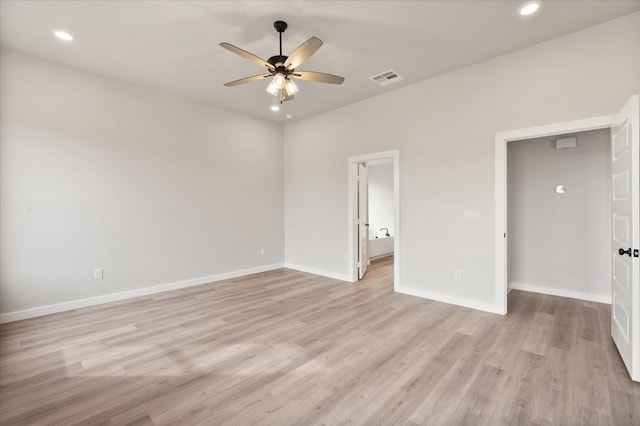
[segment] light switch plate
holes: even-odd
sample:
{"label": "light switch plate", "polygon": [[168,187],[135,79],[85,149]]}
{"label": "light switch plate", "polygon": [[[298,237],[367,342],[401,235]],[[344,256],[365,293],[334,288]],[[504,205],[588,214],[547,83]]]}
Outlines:
{"label": "light switch plate", "polygon": [[475,209],[473,210],[465,210],[464,213],[464,220],[471,220],[469,221],[476,220],[480,220],[480,217],[479,210]]}

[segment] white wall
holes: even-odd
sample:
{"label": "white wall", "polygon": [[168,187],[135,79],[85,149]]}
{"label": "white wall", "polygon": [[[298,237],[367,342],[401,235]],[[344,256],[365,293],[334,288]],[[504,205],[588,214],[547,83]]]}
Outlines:
{"label": "white wall", "polygon": [[[509,280],[513,287],[598,300],[610,300],[611,259],[610,255],[611,225],[610,215],[611,197],[610,152],[610,129],[603,129],[594,131],[577,133],[577,147],[568,149],[555,149],[555,136],[507,143],[508,161],[508,220]],[[566,185],[566,194],[560,194],[555,192],[556,185]]]}
{"label": "white wall", "polygon": [[[283,262],[283,130],[279,125],[107,79],[5,50],[1,54],[0,214],[0,312],[5,313],[80,299]],[[104,268],[104,280],[93,280],[93,268]],[[266,248],[266,256],[260,256],[259,248]]]}
{"label": "white wall", "polygon": [[[489,310],[495,308],[494,263],[494,138],[496,132],[614,113],[620,110],[631,94],[640,93],[640,12],[447,74],[298,122],[285,125],[285,261],[347,277],[347,157],[399,148],[401,231],[400,285],[416,294]],[[463,221],[465,209],[479,209],[480,221]],[[462,270],[462,280],[454,280],[455,270]]]}
{"label": "white wall", "polygon": [[385,232],[379,229],[383,227],[388,228],[391,235],[394,235],[394,214],[393,179],[393,164],[368,165],[369,213],[369,238],[373,240],[376,236],[381,237],[385,237]]}

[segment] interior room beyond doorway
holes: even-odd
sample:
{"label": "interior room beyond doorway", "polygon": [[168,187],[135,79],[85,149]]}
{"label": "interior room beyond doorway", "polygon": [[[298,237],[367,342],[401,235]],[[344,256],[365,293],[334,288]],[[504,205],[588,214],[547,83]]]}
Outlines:
{"label": "interior room beyond doorway", "polygon": [[[348,158],[349,212],[349,231],[348,260],[350,273],[353,283],[363,278],[372,259],[391,257],[393,266],[393,287],[395,291],[399,286],[400,233],[399,214],[399,152],[395,150],[351,157]],[[372,186],[368,183],[371,176]],[[370,217],[370,210],[374,211]],[[371,204],[369,199],[372,195]]]}
{"label": "interior room beyond doorway", "polygon": [[508,288],[607,303],[611,301],[610,217],[611,212],[610,128],[510,142],[507,149],[508,225]]}

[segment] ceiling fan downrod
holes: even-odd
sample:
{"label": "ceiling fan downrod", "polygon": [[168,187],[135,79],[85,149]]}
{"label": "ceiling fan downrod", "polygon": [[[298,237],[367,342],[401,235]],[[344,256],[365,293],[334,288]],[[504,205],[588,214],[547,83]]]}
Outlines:
{"label": "ceiling fan downrod", "polygon": [[279,43],[280,51],[279,55],[282,56],[282,34],[287,28],[288,27],[286,22],[282,21],[277,21],[275,22],[274,23],[274,27],[279,34]]}

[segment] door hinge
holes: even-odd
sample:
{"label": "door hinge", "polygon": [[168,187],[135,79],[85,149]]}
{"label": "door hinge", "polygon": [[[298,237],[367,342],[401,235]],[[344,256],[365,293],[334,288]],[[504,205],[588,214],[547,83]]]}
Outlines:
{"label": "door hinge", "polygon": [[634,249],[633,252],[633,257],[637,258],[640,257],[639,249]]}

